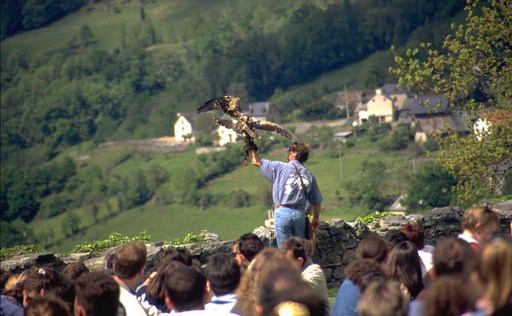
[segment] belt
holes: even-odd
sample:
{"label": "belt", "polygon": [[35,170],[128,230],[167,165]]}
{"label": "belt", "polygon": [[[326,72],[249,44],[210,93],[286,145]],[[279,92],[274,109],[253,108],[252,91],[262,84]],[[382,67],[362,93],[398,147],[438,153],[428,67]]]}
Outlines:
{"label": "belt", "polygon": [[276,210],[278,208],[284,207],[285,208],[297,209],[299,208],[295,205],[285,204],[279,204],[275,205]]}

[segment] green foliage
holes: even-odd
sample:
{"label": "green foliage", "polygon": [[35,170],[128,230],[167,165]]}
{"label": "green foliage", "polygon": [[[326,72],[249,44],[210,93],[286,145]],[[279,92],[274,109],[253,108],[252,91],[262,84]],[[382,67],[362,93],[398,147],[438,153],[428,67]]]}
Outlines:
{"label": "green foliage", "polygon": [[202,230],[198,233],[188,233],[182,237],[176,238],[169,242],[169,244],[176,246],[183,245],[200,242],[201,241],[203,236],[209,232],[206,230]]}
{"label": "green foliage", "polygon": [[453,197],[453,191],[456,183],[452,176],[444,172],[434,165],[428,165],[418,171],[418,173],[412,175],[409,184],[407,191],[407,197],[405,200],[405,205],[410,209],[428,208],[448,206]]}
{"label": "green foliage", "polygon": [[151,236],[145,231],[140,233],[132,236],[124,235],[114,232],[109,235],[108,239],[91,241],[81,243],[75,246],[72,252],[89,252],[93,255],[99,255],[103,251],[113,247],[127,243],[131,241],[151,241]]}
{"label": "green foliage", "polygon": [[235,208],[247,207],[250,206],[251,202],[251,195],[246,191],[242,189],[238,189],[230,194],[227,201],[227,205],[230,207]]}
{"label": "green foliage", "polygon": [[14,254],[18,254],[35,253],[43,251],[43,250],[39,245],[31,244],[29,245],[18,245],[10,247],[4,248],[5,247],[0,248],[0,260],[4,260]]}
{"label": "green foliage", "polygon": [[352,205],[358,204],[371,210],[382,210],[385,206],[385,200],[382,195],[383,175],[386,169],[384,163],[380,161],[365,160],[363,163],[355,179],[351,181],[345,186],[350,196],[350,201]]}
{"label": "green foliage", "polygon": [[64,236],[68,237],[73,235],[77,233],[80,229],[80,225],[81,221],[79,217],[75,214],[72,212],[68,212],[64,217],[61,222],[61,229]]}
{"label": "green foliage", "polygon": [[512,30],[509,22],[512,18],[512,7],[507,0],[485,1],[469,1],[465,9],[466,13],[465,23],[451,27],[455,34],[445,37],[442,50],[438,50],[429,43],[422,43],[419,48],[406,50],[405,56],[394,55],[397,66],[389,70],[399,78],[399,84],[410,86],[419,91],[432,94],[443,94],[454,108],[471,111],[484,117],[489,115],[501,118],[493,123],[489,131],[480,141],[474,134],[463,137],[456,135],[436,139],[440,149],[436,155],[437,163],[457,180],[456,190],[459,202],[463,205],[469,205],[496,192],[497,186],[503,174],[497,171],[497,166],[509,159],[512,151],[511,132],[512,120],[510,112],[512,108],[512,49],[510,45]]}
{"label": "green foliage", "polygon": [[0,223],[1,228],[0,231],[0,244],[2,248],[9,247],[15,245],[26,244],[31,242],[35,242],[32,230],[28,228],[27,224],[20,219],[16,220],[11,222],[7,222],[2,220]]}
{"label": "green foliage", "polygon": [[504,121],[503,125],[491,127],[487,135],[482,135],[482,139],[478,139],[477,135],[473,134],[463,137],[453,134],[445,138],[438,137],[437,140],[440,146],[440,150],[435,155],[436,160],[439,165],[457,180],[456,190],[458,202],[462,205],[469,205],[478,201],[484,197],[489,197],[496,191],[507,173],[497,172],[498,165],[507,161],[510,157],[512,150],[512,140],[509,135],[512,135],[512,115],[506,113],[503,117]]}
{"label": "green foliage", "polygon": [[391,127],[392,128],[390,123],[380,123],[376,118],[372,116],[368,121],[367,123],[363,125],[364,130],[366,134],[370,141],[374,142],[382,138],[387,135],[391,131]]}
{"label": "green foliage", "polygon": [[379,146],[384,152],[403,150],[403,149],[407,148],[409,142],[413,140],[414,136],[414,132],[409,124],[400,124],[392,131],[391,135],[384,138],[380,141]]}
{"label": "green foliage", "polygon": [[323,99],[319,99],[305,105],[301,107],[301,111],[300,118],[307,121],[311,120],[328,119],[336,119],[345,116],[345,112],[341,111],[337,108],[331,103]]}
{"label": "green foliage", "polygon": [[81,8],[85,2],[84,0],[69,0],[65,1],[53,0],[8,0],[2,2],[1,7],[2,17],[0,38],[3,39],[16,33],[24,30],[28,30],[41,27],[61,18],[67,14]]}
{"label": "green foliage", "polygon": [[375,212],[362,216],[360,216],[356,217],[355,221],[359,223],[366,224],[374,223],[376,221],[384,217],[391,215],[391,212],[383,212],[375,211]]}

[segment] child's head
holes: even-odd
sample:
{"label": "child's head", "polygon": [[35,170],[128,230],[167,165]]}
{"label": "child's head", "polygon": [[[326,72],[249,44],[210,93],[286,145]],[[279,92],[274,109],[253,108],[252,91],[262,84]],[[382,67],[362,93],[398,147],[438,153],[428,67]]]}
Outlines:
{"label": "child's head", "polygon": [[492,211],[489,207],[473,207],[466,210],[464,214],[462,225],[463,229],[468,231],[472,233],[475,239],[480,242],[484,242],[490,240],[498,227],[499,221],[496,213]]}

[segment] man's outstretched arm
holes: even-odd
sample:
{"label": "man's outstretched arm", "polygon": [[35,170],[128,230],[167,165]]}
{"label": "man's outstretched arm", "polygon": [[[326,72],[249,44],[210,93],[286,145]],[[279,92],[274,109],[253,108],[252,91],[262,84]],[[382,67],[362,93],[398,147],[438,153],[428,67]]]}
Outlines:
{"label": "man's outstretched arm", "polygon": [[249,158],[251,162],[252,165],[258,168],[261,166],[261,160],[257,152],[257,149],[249,149],[248,154],[249,152]]}

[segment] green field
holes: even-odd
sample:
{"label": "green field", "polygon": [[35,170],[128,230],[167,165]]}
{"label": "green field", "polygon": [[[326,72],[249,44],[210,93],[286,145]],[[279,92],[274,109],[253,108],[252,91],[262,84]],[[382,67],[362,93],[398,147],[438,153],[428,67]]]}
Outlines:
{"label": "green field", "polygon": [[[86,240],[103,239],[113,232],[132,235],[145,230],[151,235],[153,241],[170,240],[180,237],[190,232],[194,233],[204,229],[219,234],[223,240],[232,239],[263,224],[267,211],[263,203],[258,197],[262,190],[270,188],[270,182],[259,174],[258,170],[252,166],[240,166],[233,171],[211,181],[201,190],[206,191],[215,197],[222,197],[241,189],[251,194],[253,203],[250,207],[232,208],[217,204],[205,209],[179,204],[162,205],[152,200],[141,206],[120,212],[116,211],[108,211],[105,202],[99,206],[99,221],[95,224],[87,207],[71,210],[81,219],[80,232],[66,239],[61,231],[61,223],[68,213],[66,212],[50,219],[37,218],[29,224],[36,235],[53,230],[53,249],[58,251],[69,250],[76,244]],[[344,155],[338,156],[319,151],[313,152],[307,164],[316,177],[324,197],[322,219],[337,218],[351,220],[358,216],[367,214],[370,210],[350,205],[349,198],[343,187],[350,181],[355,179],[363,161],[368,159],[381,160],[387,167],[381,172],[384,179],[383,194],[389,197],[395,197],[404,192],[407,184],[407,177],[413,169],[412,151],[406,150],[390,153],[384,153],[378,150],[376,145],[363,138],[356,142],[356,146],[344,150]],[[131,147],[121,147],[95,149],[86,154],[89,158],[81,161],[81,168],[97,166],[109,173],[125,176],[137,170],[145,170],[154,164],[159,164],[171,173],[170,182],[163,184],[161,188],[170,188],[172,183],[172,175],[188,166],[192,166],[198,162],[194,147],[182,153],[166,154],[132,154]],[[263,154],[263,158],[284,160],[286,150],[277,147],[273,151]],[[112,197],[108,202],[113,210],[117,210],[117,201]],[[74,149],[67,153],[78,152],[76,157],[84,157],[84,152]],[[425,158],[416,158],[415,167],[421,165]]]}

